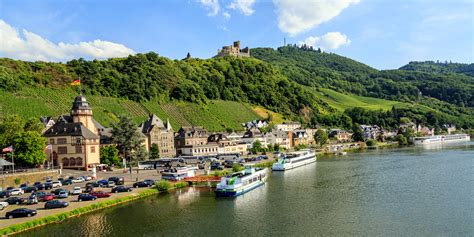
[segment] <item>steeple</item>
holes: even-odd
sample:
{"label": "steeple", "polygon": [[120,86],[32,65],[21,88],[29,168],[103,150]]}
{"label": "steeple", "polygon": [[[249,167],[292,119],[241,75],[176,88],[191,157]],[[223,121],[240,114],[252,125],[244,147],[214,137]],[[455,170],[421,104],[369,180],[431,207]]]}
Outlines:
{"label": "steeple", "polygon": [[80,95],[75,98],[75,99],[72,105],[71,114],[72,119],[73,117],[73,122],[77,123],[81,122],[84,126],[97,135],[98,134],[98,130],[94,123],[92,119],[92,110],[89,104],[84,96]]}
{"label": "steeple", "polygon": [[166,128],[168,131],[172,130],[172,129],[171,125],[169,121],[169,118],[167,118]]}

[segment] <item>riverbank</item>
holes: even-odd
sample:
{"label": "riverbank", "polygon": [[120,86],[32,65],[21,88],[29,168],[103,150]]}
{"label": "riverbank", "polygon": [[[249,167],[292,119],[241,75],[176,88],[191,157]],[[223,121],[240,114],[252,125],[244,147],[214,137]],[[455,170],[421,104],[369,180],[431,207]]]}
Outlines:
{"label": "riverbank", "polygon": [[[165,189],[158,187],[143,190],[141,189],[136,189],[129,193],[124,193],[114,194],[115,195],[121,195],[116,198],[106,200],[91,204],[87,202],[71,202],[70,204],[74,209],[66,211],[62,209],[41,210],[38,215],[27,219],[23,218],[1,220],[4,222],[11,222],[6,224],[6,227],[0,228],[0,235],[2,236],[15,234],[47,225],[61,222],[67,219],[104,209],[110,207],[130,202],[139,199],[160,193],[169,191],[170,190],[183,188],[189,186],[184,183],[174,183],[176,184],[171,184]],[[41,215],[40,213],[43,213],[47,215]]]}

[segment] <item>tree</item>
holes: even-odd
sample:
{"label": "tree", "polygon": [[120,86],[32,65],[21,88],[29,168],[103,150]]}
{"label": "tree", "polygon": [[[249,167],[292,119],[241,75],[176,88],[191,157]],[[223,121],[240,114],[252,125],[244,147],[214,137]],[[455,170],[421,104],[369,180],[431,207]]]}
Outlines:
{"label": "tree", "polygon": [[253,143],[252,148],[251,147],[250,151],[255,154],[256,153],[261,151],[262,149],[262,145],[260,141],[259,140],[255,140]]}
{"label": "tree", "polygon": [[144,140],[142,137],[138,128],[129,117],[123,116],[119,116],[119,123],[112,123],[112,139],[115,144],[117,144],[117,148],[120,154],[130,161],[131,160],[137,160],[143,158],[142,144]]}
{"label": "tree", "polygon": [[114,146],[104,146],[100,148],[100,161],[102,164],[106,164],[110,166],[113,165],[119,166],[121,163],[121,161],[119,157],[119,153],[118,149]]}
{"label": "tree", "polygon": [[315,134],[314,137],[314,139],[317,145],[318,143],[320,147],[327,143],[328,139],[328,135],[327,134],[324,130],[320,129],[318,129]]}
{"label": "tree", "polygon": [[11,145],[11,142],[17,133],[25,131],[23,129],[25,125],[25,123],[23,119],[17,115],[9,115],[11,116],[7,116],[0,121],[0,145],[2,148]]}
{"label": "tree", "polygon": [[362,129],[361,129],[359,124],[358,123],[354,123],[352,128],[353,132],[352,139],[355,141],[364,141],[364,135]]}
{"label": "tree", "polygon": [[44,151],[46,143],[46,138],[42,137],[40,133],[33,131],[27,131],[25,132],[21,132],[14,135],[12,145],[14,149],[14,158],[19,162],[17,163],[22,163],[29,166],[33,166],[43,164],[46,158],[46,155]]}
{"label": "tree", "polygon": [[155,143],[153,143],[150,149],[149,155],[150,159],[158,159],[160,158],[158,145]]}

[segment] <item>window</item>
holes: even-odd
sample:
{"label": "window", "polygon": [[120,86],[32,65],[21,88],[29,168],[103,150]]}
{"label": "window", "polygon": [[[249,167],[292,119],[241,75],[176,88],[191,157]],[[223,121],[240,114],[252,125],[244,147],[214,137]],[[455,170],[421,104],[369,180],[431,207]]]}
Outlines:
{"label": "window", "polygon": [[65,138],[58,138],[57,141],[58,144],[66,144],[67,143],[67,139]]}
{"label": "window", "polygon": [[63,146],[62,147],[58,147],[57,152],[59,154],[67,154],[67,147]]}
{"label": "window", "polygon": [[95,146],[91,146],[91,153],[95,153],[96,151],[95,147],[96,148]]}
{"label": "window", "polygon": [[76,144],[81,144],[81,138],[76,138]]}
{"label": "window", "polygon": [[52,144],[54,144],[55,139],[54,141],[54,139],[50,139],[49,143]]}
{"label": "window", "polygon": [[82,153],[82,146],[78,145],[76,145],[75,148],[75,153]]}

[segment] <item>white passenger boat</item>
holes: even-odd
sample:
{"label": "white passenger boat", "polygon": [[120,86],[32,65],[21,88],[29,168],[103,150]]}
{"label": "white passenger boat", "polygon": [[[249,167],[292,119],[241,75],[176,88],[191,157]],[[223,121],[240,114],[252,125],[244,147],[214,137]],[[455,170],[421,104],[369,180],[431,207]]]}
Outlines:
{"label": "white passenger boat", "polygon": [[179,181],[185,179],[183,178],[194,177],[196,174],[196,170],[198,170],[198,167],[178,167],[176,168],[172,168],[161,172],[162,178],[162,179],[166,180],[175,181]]}
{"label": "white passenger boat", "polygon": [[274,171],[283,171],[291,169],[305,165],[311,163],[316,162],[316,155],[314,151],[312,150],[304,150],[302,151],[301,151],[290,153],[279,159],[278,160],[277,162],[273,164],[272,169]]}
{"label": "white passenger boat", "polygon": [[434,136],[416,137],[414,139],[414,144],[419,145],[425,145],[442,143],[451,142],[468,141],[470,140],[470,136],[466,134],[455,134],[451,135],[438,135]]}
{"label": "white passenger boat", "polygon": [[247,166],[244,171],[237,172],[233,174],[228,176],[222,177],[220,183],[217,184],[215,191],[217,197],[234,197],[243,194],[252,190],[262,185],[266,182],[268,169],[266,168],[255,168],[251,166]]}

